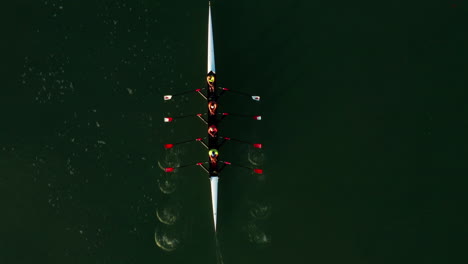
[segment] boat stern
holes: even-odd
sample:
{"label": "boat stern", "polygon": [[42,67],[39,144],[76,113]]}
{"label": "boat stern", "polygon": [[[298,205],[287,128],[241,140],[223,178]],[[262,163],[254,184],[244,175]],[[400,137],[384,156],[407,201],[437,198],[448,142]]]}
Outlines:
{"label": "boat stern", "polygon": [[217,210],[218,192],[218,185],[219,177],[213,176],[215,177],[210,177],[211,192],[212,204],[213,213],[214,227],[214,228],[216,232],[217,220]]}

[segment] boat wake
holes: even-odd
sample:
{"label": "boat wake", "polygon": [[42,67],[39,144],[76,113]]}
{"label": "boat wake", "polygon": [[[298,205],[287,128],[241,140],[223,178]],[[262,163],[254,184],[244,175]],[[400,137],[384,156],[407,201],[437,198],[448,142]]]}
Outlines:
{"label": "boat wake", "polygon": [[224,264],[223,258],[221,250],[218,239],[216,233],[215,236],[216,257],[217,264]]}

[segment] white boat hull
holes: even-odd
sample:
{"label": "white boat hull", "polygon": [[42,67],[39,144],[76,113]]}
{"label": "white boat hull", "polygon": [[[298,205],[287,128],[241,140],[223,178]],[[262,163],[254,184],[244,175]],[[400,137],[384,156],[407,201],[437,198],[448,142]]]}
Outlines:
{"label": "white boat hull", "polygon": [[218,193],[218,185],[219,177],[210,177],[211,192],[212,204],[213,216],[214,224],[214,228],[216,232],[217,218],[217,211]]}
{"label": "white boat hull", "polygon": [[212,19],[211,16],[211,6],[209,6],[209,10],[208,29],[208,58],[207,69],[207,73],[214,72],[212,73],[216,73],[215,64],[214,44],[213,39]]}

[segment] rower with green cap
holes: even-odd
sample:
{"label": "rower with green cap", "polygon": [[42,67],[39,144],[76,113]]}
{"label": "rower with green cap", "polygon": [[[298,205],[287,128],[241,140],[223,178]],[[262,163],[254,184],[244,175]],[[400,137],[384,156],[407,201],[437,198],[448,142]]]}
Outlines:
{"label": "rower with green cap", "polygon": [[208,152],[208,153],[210,160],[211,163],[215,163],[217,162],[217,158],[219,154],[218,150],[216,149],[210,149]]}
{"label": "rower with green cap", "polygon": [[216,78],[212,75],[208,75],[207,77],[207,81],[209,85],[212,85],[214,83],[215,79]]}
{"label": "rower with green cap", "polygon": [[213,75],[208,75],[207,78],[207,84],[208,82],[210,92],[214,92],[214,86],[215,76]]}

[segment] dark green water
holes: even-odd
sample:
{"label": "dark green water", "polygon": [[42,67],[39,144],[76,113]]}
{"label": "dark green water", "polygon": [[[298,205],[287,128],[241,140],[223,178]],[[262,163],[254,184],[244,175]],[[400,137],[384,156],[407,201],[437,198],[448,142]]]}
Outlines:
{"label": "dark green water", "polygon": [[[233,119],[224,123],[223,134],[264,143],[265,149],[256,159],[263,158],[264,178],[233,168],[226,172],[220,182],[218,232],[219,248],[214,240],[208,179],[197,167],[180,171],[161,189],[166,179],[158,167],[158,161],[184,164],[198,161],[206,155],[198,145],[184,146],[171,156],[163,150],[162,144],[204,135],[206,128],[195,119],[167,126],[162,123],[162,116],[192,113],[204,110],[201,99],[193,94],[173,103],[163,103],[161,94],[203,87],[206,67],[207,2],[201,1],[25,1],[2,3],[2,47],[0,111],[0,263],[218,263],[215,251],[220,250],[225,263],[464,263],[468,231],[466,226],[467,140],[466,74],[467,70],[466,3],[455,0],[406,2],[292,1],[215,1],[213,11],[217,74],[220,85],[261,95],[263,103],[248,102],[241,97],[226,97],[221,105],[227,111],[261,114],[265,117],[260,123]],[[248,163],[248,153],[255,154],[245,146],[229,145],[223,152],[231,161]],[[164,209],[171,226],[160,222],[155,214],[164,215]],[[161,244],[156,246],[155,231]],[[162,247],[175,249],[167,253]]]}

